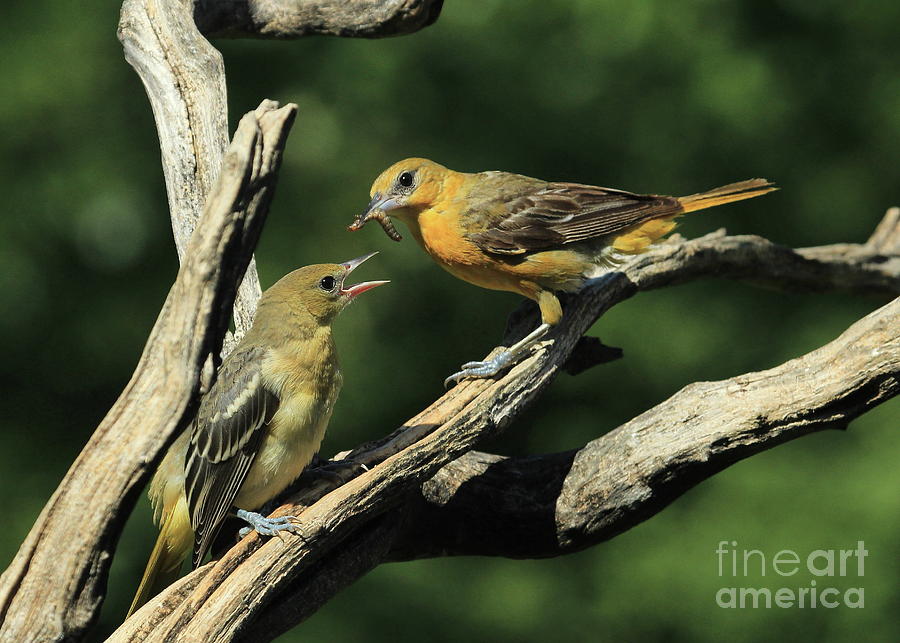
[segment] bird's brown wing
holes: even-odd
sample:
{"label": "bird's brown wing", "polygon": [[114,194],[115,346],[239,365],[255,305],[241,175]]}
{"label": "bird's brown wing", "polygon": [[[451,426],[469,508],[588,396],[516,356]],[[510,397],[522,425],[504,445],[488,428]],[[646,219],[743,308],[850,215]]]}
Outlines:
{"label": "bird's brown wing", "polygon": [[237,495],[257,454],[266,426],[278,408],[279,400],[263,383],[261,366],[266,350],[257,346],[244,349],[239,348],[226,359],[213,386],[201,401],[199,411],[191,429],[191,437],[185,464],[185,492],[195,537],[192,562],[195,568],[201,562]]}
{"label": "bird's brown wing", "polygon": [[651,219],[675,215],[683,211],[677,198],[658,195],[641,195],[619,190],[579,184],[558,183],[543,183],[534,189],[508,197],[491,205],[492,212],[483,229],[468,236],[485,252],[504,255],[518,255],[533,251],[546,250],[572,243],[612,234]]}

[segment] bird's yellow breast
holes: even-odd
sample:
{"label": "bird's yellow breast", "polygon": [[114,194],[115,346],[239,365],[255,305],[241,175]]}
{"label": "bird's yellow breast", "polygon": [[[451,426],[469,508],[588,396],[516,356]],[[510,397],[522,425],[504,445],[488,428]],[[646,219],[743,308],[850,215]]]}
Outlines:
{"label": "bird's yellow breast", "polygon": [[416,222],[409,226],[415,238],[437,263],[456,277],[480,287],[488,289],[514,292],[536,300],[536,284],[556,290],[572,290],[582,283],[584,272],[590,268],[590,259],[578,252],[562,249],[531,253],[525,257],[506,258],[489,255],[467,238],[466,231],[461,228],[458,214],[450,208],[433,207],[420,213]]}
{"label": "bird's yellow breast", "polygon": [[333,410],[333,404],[312,395],[295,395],[289,403],[281,406],[270,423],[259,452],[235,500],[235,506],[242,508],[258,508],[276,496],[298,477],[319,449]]}
{"label": "bird's yellow breast", "polygon": [[273,353],[265,372],[282,374],[279,378],[268,377],[267,386],[278,394],[280,400],[279,407],[269,424],[257,455],[237,496],[234,505],[243,508],[258,508],[276,496],[297,478],[319,449],[342,384],[342,378],[329,332],[326,341],[313,341],[287,347]]}
{"label": "bird's yellow breast", "polygon": [[478,286],[489,289],[519,292],[518,281],[514,273],[485,253],[467,238],[465,232],[461,229],[458,215],[450,209],[432,208],[419,214],[417,230],[412,233],[435,262],[458,278]]}

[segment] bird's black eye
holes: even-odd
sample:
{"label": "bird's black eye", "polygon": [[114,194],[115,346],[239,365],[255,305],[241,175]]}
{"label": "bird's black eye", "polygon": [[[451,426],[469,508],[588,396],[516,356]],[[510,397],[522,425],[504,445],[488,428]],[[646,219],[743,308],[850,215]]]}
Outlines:
{"label": "bird's black eye", "polygon": [[400,186],[408,188],[412,186],[414,182],[414,177],[412,173],[407,171],[403,171],[398,177],[397,181]]}
{"label": "bird's black eye", "polygon": [[325,291],[330,292],[334,289],[336,282],[334,276],[326,276],[320,280],[319,285],[320,288]]}

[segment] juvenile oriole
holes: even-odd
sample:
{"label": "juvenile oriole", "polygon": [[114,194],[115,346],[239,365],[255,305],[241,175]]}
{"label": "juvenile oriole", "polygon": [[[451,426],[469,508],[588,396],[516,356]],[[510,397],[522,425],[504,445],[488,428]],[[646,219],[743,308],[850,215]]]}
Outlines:
{"label": "juvenile oriole", "polygon": [[629,255],[641,253],[673,229],[675,218],[685,213],[761,195],[776,189],[766,179],[751,179],[685,197],[637,194],[615,189],[563,182],[551,182],[505,172],[460,173],[423,158],[410,158],[392,165],[374,181],[368,206],[349,227],[355,231],[371,220],[377,220],[391,239],[402,239],[390,220],[393,215],[405,222],[414,238],[438,264],[457,277],[484,288],[514,292],[536,301],[540,309],[543,323],[521,341],[487,362],[469,362],[446,380],[445,385],[469,377],[491,376],[515,363],[563,317],[556,291],[576,291],[587,281],[619,266]]}
{"label": "juvenile oriole", "polygon": [[271,286],[260,298],[255,319],[247,334],[224,360],[213,385],[200,402],[198,413],[190,426],[171,446],[150,484],[149,492],[160,533],[128,615],[177,578],[187,553],[193,547],[193,567],[199,565],[231,509],[258,532],[267,535],[295,528],[291,517],[269,519],[252,511],[274,498],[296,479],[318,450],[343,381],[330,328],[337,314],[361,293],[388,282],[372,281],[345,287],[345,277],[374,253],[339,264],[312,265],[293,271]]}

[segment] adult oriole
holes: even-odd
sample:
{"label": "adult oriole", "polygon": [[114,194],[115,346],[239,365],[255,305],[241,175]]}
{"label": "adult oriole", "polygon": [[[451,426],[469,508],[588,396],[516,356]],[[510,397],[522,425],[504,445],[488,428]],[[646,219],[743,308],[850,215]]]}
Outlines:
{"label": "adult oriole", "polygon": [[370,220],[377,220],[392,240],[402,239],[389,218],[394,215],[406,223],[414,238],[438,264],[457,277],[484,288],[514,292],[536,301],[540,308],[543,323],[520,342],[490,361],[465,363],[460,371],[448,377],[445,385],[467,377],[491,376],[516,362],[562,318],[561,305],[554,291],[577,291],[586,281],[618,266],[630,255],[643,252],[675,227],[674,218],[685,213],[761,195],[776,189],[765,179],[750,179],[686,197],[637,194],[614,189],[564,182],[551,182],[505,172],[460,173],[423,158],[410,158],[394,164],[378,177],[371,188],[369,205],[349,227],[356,231]]}
{"label": "adult oriole", "polygon": [[270,519],[248,510],[259,508],[286,488],[303,470],[320,446],[342,383],[331,327],[333,320],[356,296],[387,281],[372,281],[345,287],[345,277],[374,253],[339,264],[311,265],[291,272],[263,293],[251,328],[222,364],[214,384],[200,402],[198,413],[189,428],[173,443],[152,480],[149,491],[160,533],[128,615],[177,578],[186,554],[193,547],[193,567],[198,566],[218,532],[224,517],[236,506],[236,514],[265,536],[296,528],[289,517]]}

